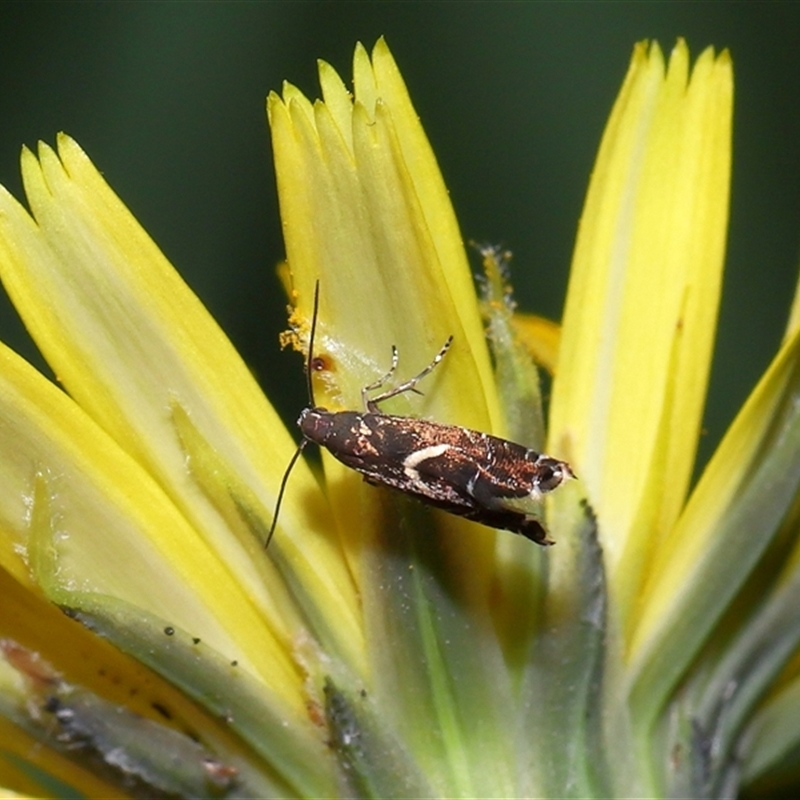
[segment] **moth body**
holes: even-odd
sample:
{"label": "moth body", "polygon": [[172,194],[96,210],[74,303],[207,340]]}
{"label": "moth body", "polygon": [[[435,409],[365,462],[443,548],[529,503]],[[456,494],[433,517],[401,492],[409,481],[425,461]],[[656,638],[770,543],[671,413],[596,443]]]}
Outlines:
{"label": "moth body", "polygon": [[362,474],[368,483],[395,488],[424,502],[492,527],[516,532],[540,544],[551,544],[541,523],[529,513],[508,505],[511,501],[537,500],[574,476],[568,464],[507,440],[467,428],[408,417],[372,412],[330,412],[322,407],[304,409],[297,422],[304,438],[326,448],[337,460]]}

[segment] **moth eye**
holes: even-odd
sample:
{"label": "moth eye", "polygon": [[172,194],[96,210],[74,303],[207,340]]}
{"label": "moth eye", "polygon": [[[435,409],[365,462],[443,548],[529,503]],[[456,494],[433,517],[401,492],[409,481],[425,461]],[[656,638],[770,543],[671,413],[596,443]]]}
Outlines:
{"label": "moth eye", "polygon": [[555,461],[551,463],[544,463],[540,464],[540,474],[537,481],[540,491],[545,492],[551,491],[559,486],[564,481],[564,472],[560,464]]}

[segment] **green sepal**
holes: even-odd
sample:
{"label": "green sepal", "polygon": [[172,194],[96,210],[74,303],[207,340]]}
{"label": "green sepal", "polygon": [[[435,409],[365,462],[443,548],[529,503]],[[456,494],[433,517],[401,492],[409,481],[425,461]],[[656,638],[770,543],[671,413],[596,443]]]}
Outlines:
{"label": "green sepal", "polygon": [[[545,796],[569,798],[613,796],[611,774],[603,744],[605,719],[602,714],[606,655],[608,602],[603,554],[599,543],[597,519],[586,501],[575,504],[573,495],[552,503],[548,522],[559,535],[557,562],[550,565],[550,584],[537,637],[531,646],[522,696],[522,706],[527,709],[524,759],[539,781]],[[619,741],[611,743],[613,748],[624,745]]]}
{"label": "green sepal", "polygon": [[436,795],[398,738],[392,736],[377,708],[373,707],[367,691],[349,692],[342,689],[329,675],[324,681],[325,717],[330,735],[329,744],[339,764],[343,795],[348,797],[381,799],[388,798],[431,797]]}
{"label": "green sepal", "polygon": [[363,585],[367,641],[373,643],[370,653],[376,703],[384,710],[383,720],[406,745],[433,788],[433,796],[470,797],[530,796],[536,792],[515,757],[519,710],[484,595],[474,587],[481,571],[470,573],[468,564],[459,564],[459,555],[476,545],[464,537],[493,537],[490,531],[473,526],[451,528],[449,515],[440,516],[416,503],[386,491],[380,497],[388,509],[376,549],[364,555],[366,581]]}
{"label": "green sepal", "polygon": [[480,246],[479,251],[483,259],[484,277],[480,282],[481,294],[480,306],[494,362],[494,369],[502,409],[507,429],[504,434],[510,439],[540,452],[544,444],[545,433],[539,372],[528,351],[518,340],[512,324],[513,313],[516,305],[512,298],[512,289],[508,279],[510,254],[498,247]]}
{"label": "green sepal", "polygon": [[260,758],[255,760],[254,768],[270,786],[270,795],[329,796],[334,794],[331,763],[322,740],[305,720],[300,720],[266,687],[202,642],[199,637],[169,625],[168,620],[155,618],[110,597],[72,593],[69,600],[69,613],[83,624],[170,681],[240,736]]}
{"label": "green sepal", "polygon": [[17,681],[4,680],[4,691],[0,695],[0,713],[43,745],[62,754],[121,792],[143,797],[242,798],[271,792],[275,789],[260,773],[221,758],[201,741],[192,729],[183,729],[164,706],[158,709],[163,719],[148,718],[104,698],[83,686],[65,681],[56,670],[36,653],[9,639],[3,639],[1,643],[4,670],[16,673]]}
{"label": "green sepal", "polygon": [[[484,274],[478,281],[481,297],[480,306],[493,359],[493,364],[505,426],[501,433],[509,439],[540,452],[544,446],[545,430],[539,370],[515,331],[513,317],[516,308],[509,279],[510,252],[491,245],[475,245],[481,255]],[[496,543],[496,569],[493,593],[495,600],[490,609],[513,683],[517,683],[527,660],[528,649],[539,624],[546,583],[547,559],[545,551],[516,536],[500,535]],[[543,504],[527,499],[518,503],[509,499],[505,505],[544,519]]]}
{"label": "green sepal", "polygon": [[[753,718],[755,708],[774,683],[790,658],[796,653],[800,637],[800,618],[796,612],[800,602],[800,572],[795,571],[787,581],[778,584],[750,609],[736,612],[742,625],[732,640],[726,640],[723,648],[713,647],[700,664],[693,667],[691,677],[670,706],[666,716],[690,718],[691,722],[674,741],[661,742],[660,750],[667,753],[677,747],[687,753],[685,774],[670,774],[670,791],[676,796],[682,792],[695,796],[722,797],[722,788],[729,779],[739,783],[743,757],[749,748],[747,728]],[[772,744],[778,751],[787,752],[798,738],[795,724],[795,730],[782,728],[789,741],[779,746],[775,737]]]}
{"label": "green sepal", "polygon": [[800,678],[796,678],[772,697],[754,714],[742,738],[747,755],[742,772],[743,784],[769,784],[791,780],[795,785],[800,775],[800,729],[797,724],[800,714]]}

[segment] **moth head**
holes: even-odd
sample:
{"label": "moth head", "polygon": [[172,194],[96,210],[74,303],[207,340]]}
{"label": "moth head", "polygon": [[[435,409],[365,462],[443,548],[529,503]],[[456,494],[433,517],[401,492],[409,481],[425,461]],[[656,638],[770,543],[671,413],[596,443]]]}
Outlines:
{"label": "moth head", "polygon": [[332,420],[332,416],[325,408],[315,406],[303,409],[300,414],[297,423],[304,437],[316,441],[320,434],[322,432],[329,427]]}
{"label": "moth head", "polygon": [[548,456],[541,456],[536,460],[537,474],[535,481],[535,489],[540,493],[547,493],[559,487],[564,481],[576,477],[567,463]]}

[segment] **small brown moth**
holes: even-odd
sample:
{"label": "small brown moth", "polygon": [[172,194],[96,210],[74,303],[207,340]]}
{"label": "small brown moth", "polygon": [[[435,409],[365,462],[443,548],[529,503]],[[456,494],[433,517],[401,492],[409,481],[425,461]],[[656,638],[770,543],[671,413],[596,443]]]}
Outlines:
{"label": "small brown moth", "polygon": [[392,365],[383,377],[361,389],[364,412],[349,411],[333,412],[314,404],[311,371],[318,305],[317,283],[306,368],[310,406],[301,412],[298,422],[303,438],[283,477],[272,525],[265,546],[271,541],[289,473],[306,445],[313,442],[325,448],[339,461],[362,474],[368,483],[393,488],[425,503],[491,527],[515,532],[541,545],[553,544],[540,522],[517,506],[526,500],[536,501],[574,475],[567,463],[507,440],[467,428],[410,417],[386,414],[380,410],[380,403],[409,391],[418,393],[417,384],[443,360],[454,338],[449,338],[428,366],[411,379],[370,398],[369,393],[383,387],[394,375],[398,362],[397,348],[392,347]]}

